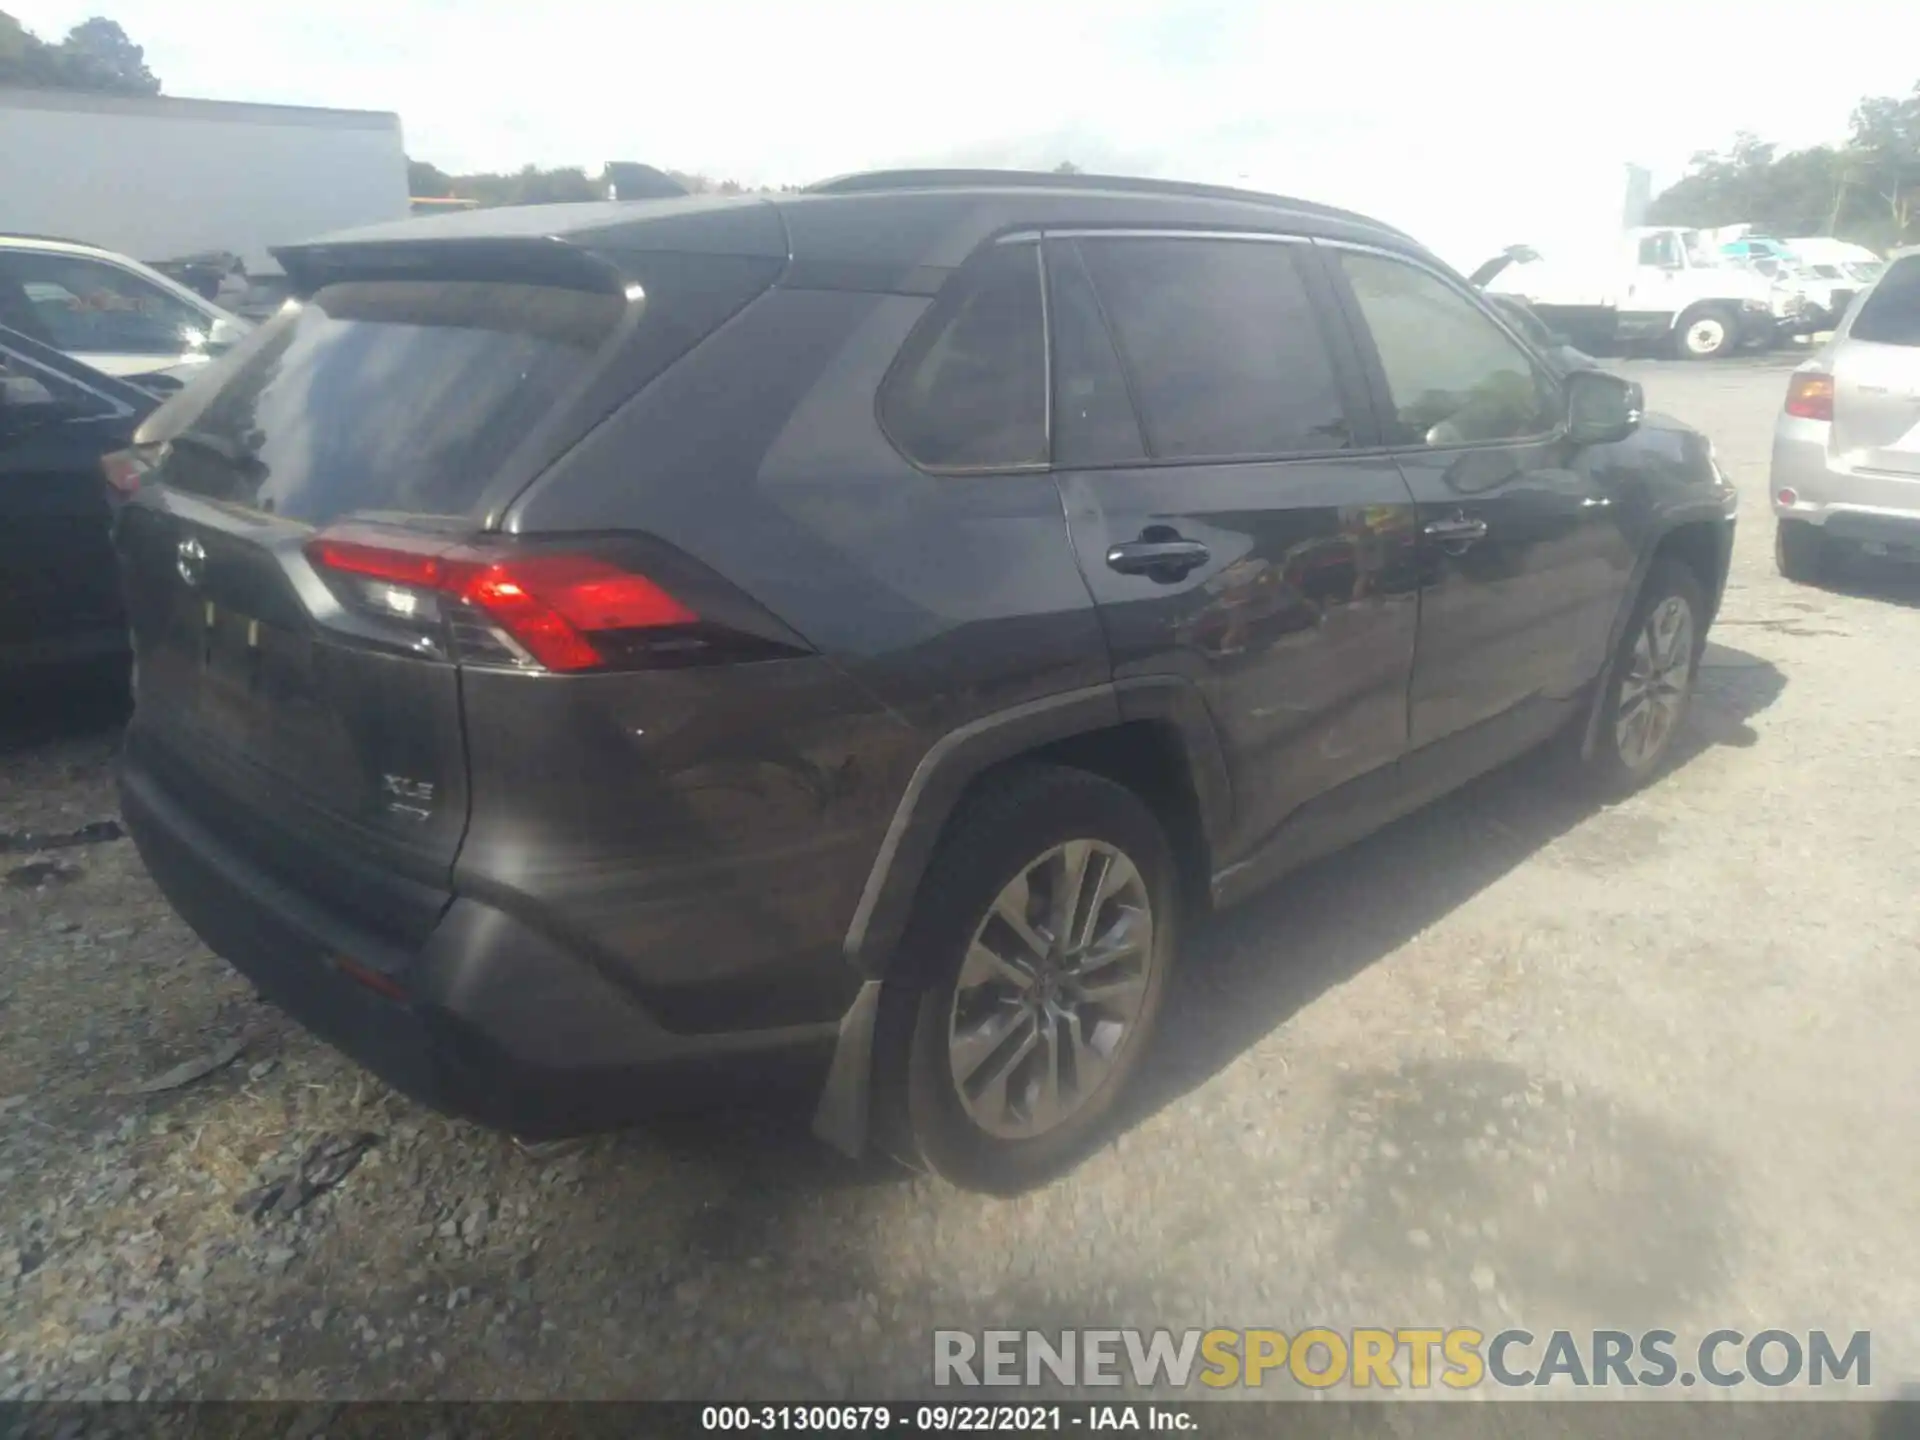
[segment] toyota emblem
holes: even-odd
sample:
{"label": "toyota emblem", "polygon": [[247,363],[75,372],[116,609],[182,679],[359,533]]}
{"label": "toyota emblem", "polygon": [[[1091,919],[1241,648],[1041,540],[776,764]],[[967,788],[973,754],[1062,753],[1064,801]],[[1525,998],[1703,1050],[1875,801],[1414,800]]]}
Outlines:
{"label": "toyota emblem", "polygon": [[197,538],[189,537],[178,544],[176,558],[176,570],[185,584],[195,588],[200,586],[204,577],[206,561],[206,550]]}

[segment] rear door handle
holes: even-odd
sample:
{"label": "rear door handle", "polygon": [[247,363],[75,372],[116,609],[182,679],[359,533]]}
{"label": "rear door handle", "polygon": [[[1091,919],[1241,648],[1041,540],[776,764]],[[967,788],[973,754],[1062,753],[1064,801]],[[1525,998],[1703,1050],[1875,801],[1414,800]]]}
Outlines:
{"label": "rear door handle", "polygon": [[1113,545],[1106,554],[1108,567],[1123,574],[1145,575],[1162,583],[1175,582],[1211,559],[1210,550],[1201,542],[1180,538],[1141,540]]}
{"label": "rear door handle", "polygon": [[1489,530],[1485,519],[1456,516],[1427,523],[1422,530],[1425,536],[1439,542],[1453,553],[1459,553],[1475,542],[1485,538]]}

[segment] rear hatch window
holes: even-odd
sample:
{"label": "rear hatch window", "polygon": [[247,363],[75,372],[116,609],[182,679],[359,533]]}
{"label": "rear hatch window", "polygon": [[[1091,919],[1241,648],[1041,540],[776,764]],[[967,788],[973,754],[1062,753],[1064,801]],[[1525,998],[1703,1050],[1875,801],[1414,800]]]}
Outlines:
{"label": "rear hatch window", "polygon": [[1863,303],[1853,322],[1850,337],[1865,342],[1908,347],[1920,347],[1920,254],[1901,258],[1887,270]]}
{"label": "rear hatch window", "polygon": [[371,512],[471,516],[501,463],[570,389],[580,384],[626,308],[622,296],[545,286],[430,280],[383,280],[335,284],[283,312],[224,369],[224,382],[191,387],[158,412],[141,434],[142,441],[170,441],[163,479],[172,488],[315,525],[345,514]]}

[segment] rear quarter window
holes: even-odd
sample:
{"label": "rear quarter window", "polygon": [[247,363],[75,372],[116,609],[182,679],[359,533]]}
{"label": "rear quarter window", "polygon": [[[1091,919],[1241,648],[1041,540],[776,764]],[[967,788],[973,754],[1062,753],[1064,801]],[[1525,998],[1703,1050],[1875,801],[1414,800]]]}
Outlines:
{"label": "rear quarter window", "polygon": [[1850,330],[1850,338],[1873,343],[1920,348],[1920,254],[1902,258],[1889,267],[1863,302]]}
{"label": "rear quarter window", "polygon": [[1045,334],[1038,247],[1033,242],[997,245],[955,276],[911,335],[881,389],[879,413],[884,428],[899,450],[928,469],[994,470],[1044,463],[1048,458]]}

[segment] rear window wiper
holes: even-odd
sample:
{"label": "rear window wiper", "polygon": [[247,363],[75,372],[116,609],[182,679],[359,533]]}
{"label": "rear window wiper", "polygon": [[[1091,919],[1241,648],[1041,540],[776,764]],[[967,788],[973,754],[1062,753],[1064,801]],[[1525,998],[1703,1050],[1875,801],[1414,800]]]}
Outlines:
{"label": "rear window wiper", "polygon": [[221,436],[205,431],[189,429],[169,437],[167,444],[197,449],[213,455],[239,471],[252,472],[266,468],[256,453]]}

